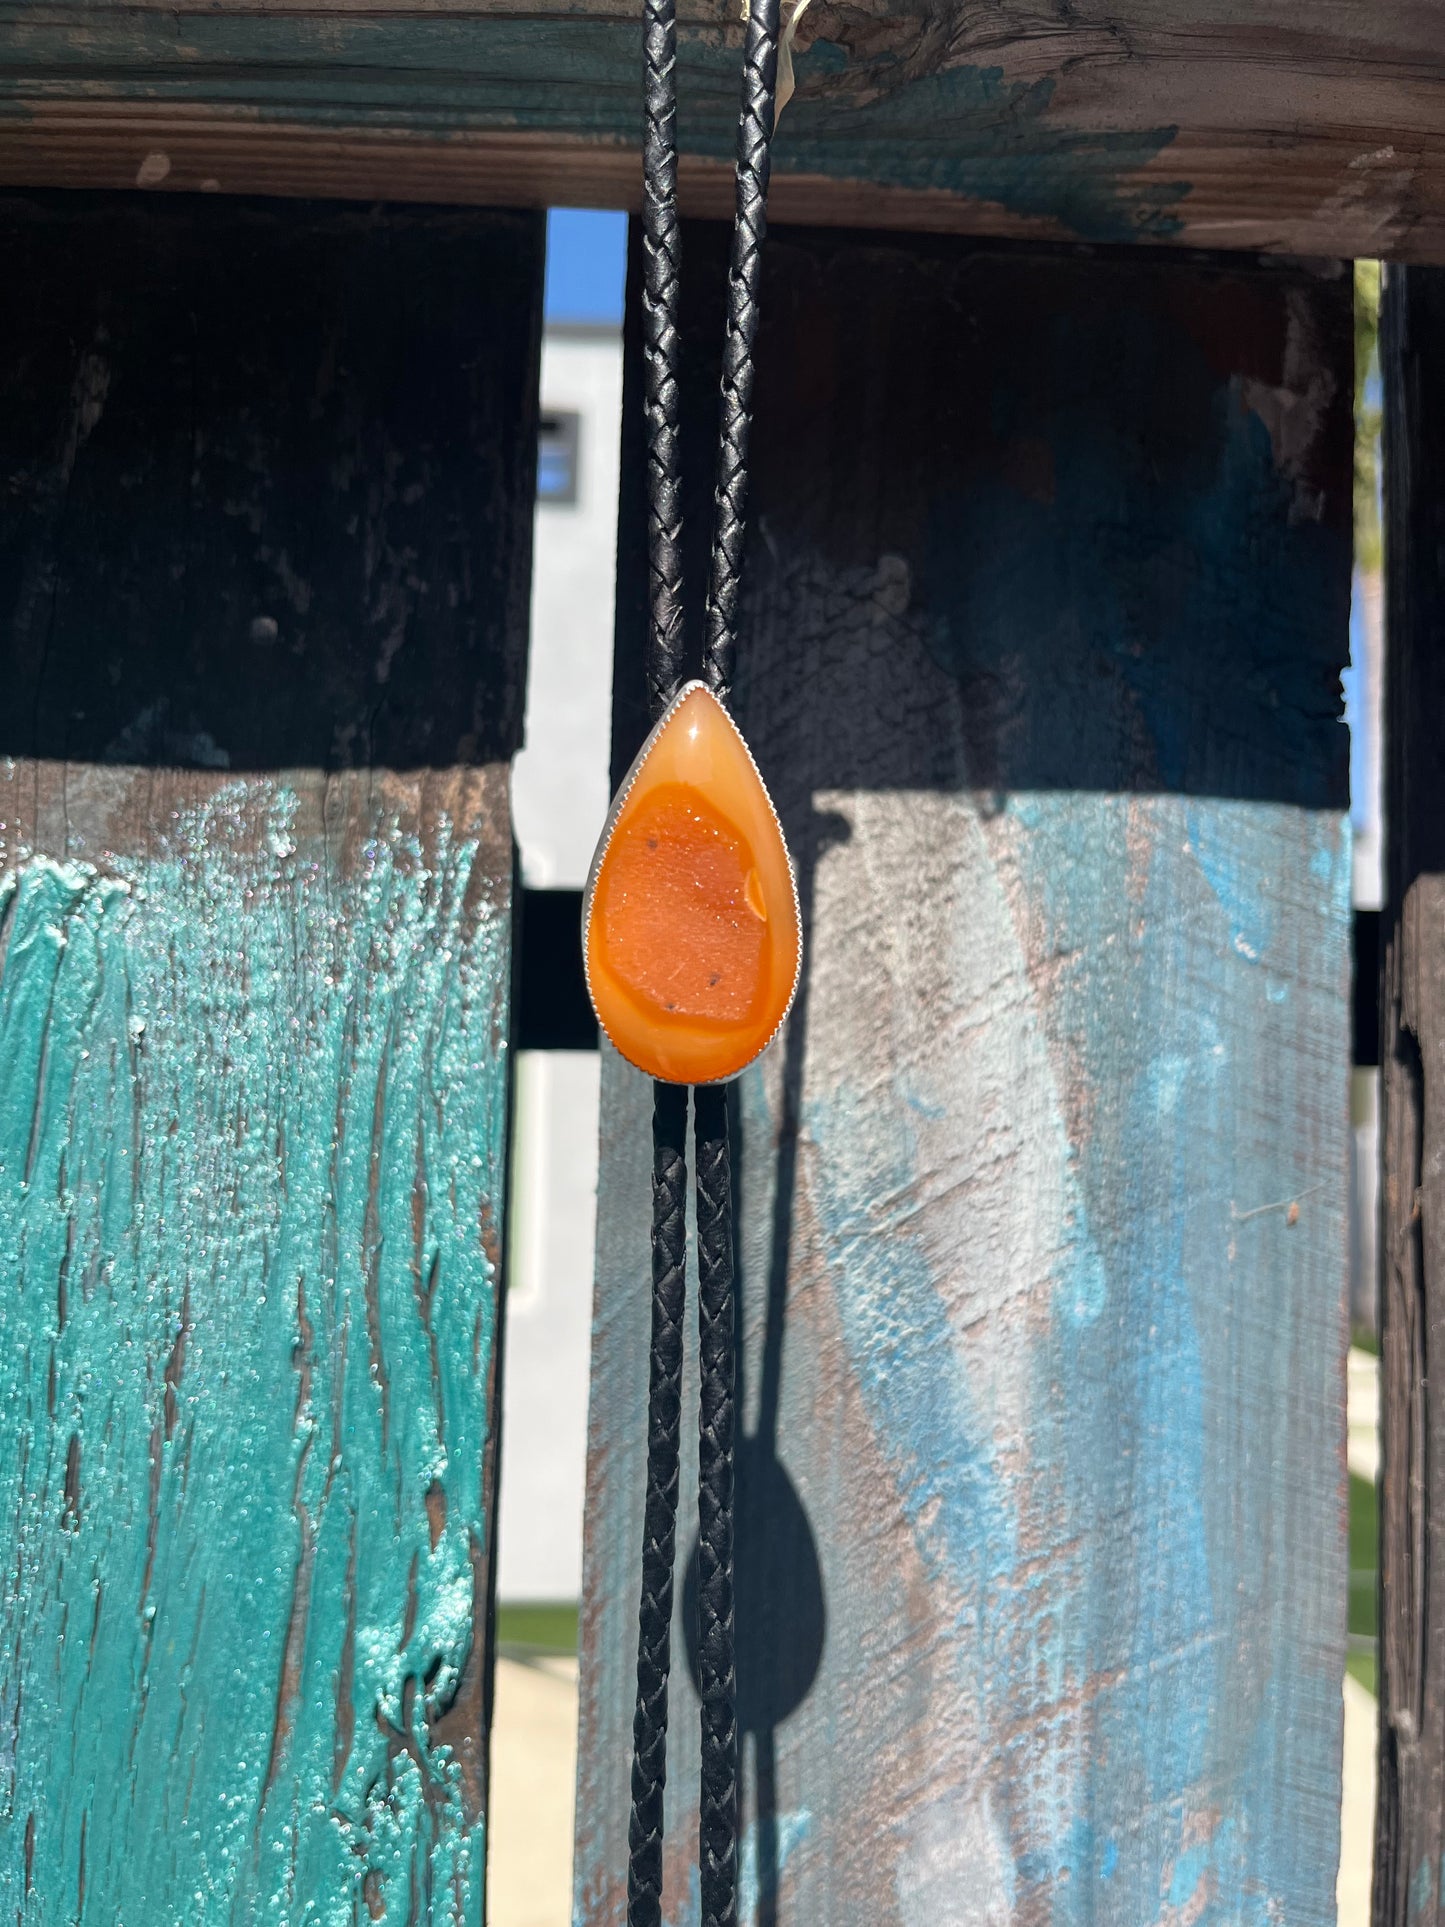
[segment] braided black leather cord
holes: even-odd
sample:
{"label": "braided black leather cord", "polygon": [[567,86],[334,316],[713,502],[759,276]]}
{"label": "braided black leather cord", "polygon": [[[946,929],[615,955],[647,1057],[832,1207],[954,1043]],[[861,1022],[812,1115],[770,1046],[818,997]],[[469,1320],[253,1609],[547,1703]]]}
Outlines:
{"label": "braided black leather cord", "polygon": [[677,373],[679,345],[678,312],[680,242],[677,200],[675,0],[644,0],[643,348],[645,379],[650,630],[646,661],[647,694],[653,721],[673,698],[683,679],[684,638],[682,609],[681,490],[679,447],[680,400]]}
{"label": "braided black leather cord", "polygon": [[719,449],[709,587],[703,650],[703,678],[720,701],[728,703],[734,678],[738,605],[743,556],[748,475],[748,449],[754,379],[754,347],[759,317],[759,295],[777,71],[780,0],[751,0],[746,34],[736,165],[736,203],[728,291],[728,310],[722,369]]}
{"label": "braided black leather cord", "polygon": [[[699,1441],[699,1665],[702,1729],[699,1841],[702,1927],[736,1927],[738,1907],[738,1744],[734,1645],[733,1526],[735,1359],[732,1201],[726,1099],[721,1088],[695,1090],[701,1404]],[[670,1641],[677,1506],[684,1285],[685,1089],[654,1085],[653,1284],[646,1497],[629,1840],[628,1927],[660,1927]],[[679,355],[675,0],[644,0],[643,328],[648,485],[649,635],[645,674],[650,714],[657,719],[683,681]],[[732,688],[743,543],[754,348],[777,69],[779,0],[751,0],[745,46],[736,176],[736,203],[721,394],[720,446],[703,663],[704,680],[724,704]]]}
{"label": "braided black leather cord", "polygon": [[654,1084],[653,1142],[652,1311],[649,1375],[647,1472],[638,1632],[637,1678],[629,1835],[628,1927],[660,1927],[669,1674],[678,1496],[686,1252],[685,1216],[687,1088]]}
{"label": "braided black leather cord", "polygon": [[701,1705],[701,1761],[699,1838],[701,1927],[737,1927],[738,1744],[734,1639],[733,1507],[735,1411],[735,1356],[733,1222],[726,1094],[722,1087],[699,1087],[694,1094],[701,1399],[699,1433],[698,1664]]}
{"label": "braided black leather cord", "polygon": [[[701,1399],[699,1441],[698,1668],[702,1708],[699,1838],[701,1927],[736,1927],[738,1912],[738,1774],[733,1561],[735,1394],[734,1262],[730,1156],[725,1092],[715,1086],[694,1092]],[[736,164],[736,197],[721,385],[719,444],[709,585],[703,644],[703,679],[721,702],[729,703],[735,672],[738,606],[743,558],[755,347],[775,99],[780,0],[751,0],[746,30]]]}
{"label": "braided black leather cord", "polygon": [[[629,1833],[628,1927],[660,1927],[670,1643],[676,1543],[686,1249],[685,1222],[687,1089],[658,1083],[654,1085],[652,1267],[647,1464]],[[644,112],[643,301],[650,625],[646,672],[649,711],[655,721],[681,684],[683,655],[677,305],[679,248],[676,183],[675,0],[644,0]]]}

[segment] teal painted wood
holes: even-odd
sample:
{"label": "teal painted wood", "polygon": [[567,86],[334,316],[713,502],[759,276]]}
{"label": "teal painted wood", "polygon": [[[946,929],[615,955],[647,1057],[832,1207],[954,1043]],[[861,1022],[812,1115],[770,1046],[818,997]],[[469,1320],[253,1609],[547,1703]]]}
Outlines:
{"label": "teal painted wood", "polygon": [[[780,218],[963,229],[1095,241],[1165,240],[1299,252],[1445,258],[1445,84],[1435,11],[1417,0],[1380,0],[1372,7],[1297,8],[1281,0],[1217,0],[1205,11],[1185,0],[1041,10],[1032,0],[937,8],[896,0],[866,10],[815,0],[798,33],[798,91],[783,120],[775,158],[775,211]],[[0,6],[0,180],[61,185],[207,187],[244,191],[635,206],[640,195],[637,13],[606,0],[400,10],[369,0],[302,7],[115,5],[106,0],[5,0]],[[700,0],[683,10],[680,44],[683,191],[700,213],[728,211],[741,30],[736,7]]]}
{"label": "teal painted wood", "polygon": [[1,458],[9,507],[0,553],[8,707],[0,731],[0,1345],[4,1654],[0,1669],[0,1906],[17,1923],[482,1921],[495,1393],[505,1156],[512,860],[505,750],[520,711],[542,234],[533,217],[330,216],[66,203],[0,207],[0,241],[29,293],[0,320]]}
{"label": "teal painted wood", "polygon": [[[196,102],[195,72],[206,72],[205,103],[245,105],[271,118],[353,127],[370,124],[446,134],[471,129],[530,129],[611,142],[634,140],[638,124],[638,39],[631,17],[437,15],[197,13],[178,21],[163,12],[13,7],[5,63],[12,112],[73,95],[78,67],[100,98]],[[1019,215],[1059,219],[1073,232],[1099,240],[1178,231],[1175,205],[1188,190],[1178,179],[1137,179],[1174,136],[1168,124],[1095,134],[1049,124],[1050,88],[1006,81],[1001,67],[968,63],[937,73],[876,105],[869,116],[870,175],[884,185],[942,190],[1000,203]],[[777,156],[779,171],[857,176],[858,96],[865,82],[840,47],[821,45],[811,63],[836,84],[795,109]],[[717,161],[730,159],[735,141],[739,49],[713,27],[687,34],[687,150]],[[969,128],[968,140],[922,144],[908,135],[921,122]]]}
{"label": "teal painted wood", "polygon": [[[742,1920],[777,1927],[865,1918],[881,1927],[1333,1922],[1346,1583],[1343,1476],[1350,873],[1338,670],[1345,655],[1350,553],[1350,289],[1345,275],[774,235],[768,250],[741,718],[789,833],[809,930],[807,979],[784,1046],[738,1086],[744,1445],[739,1468],[738,1640],[745,1769]],[[630,1701],[646,1372],[647,1092],[613,1057],[605,1063],[575,1918],[593,1927],[623,1920]],[[688,230],[691,530],[700,529],[723,252],[716,232]],[[675,1691],[665,1919],[695,1922],[696,1701],[681,1663]],[[635,500],[622,528],[618,762],[638,737],[641,553]]]}

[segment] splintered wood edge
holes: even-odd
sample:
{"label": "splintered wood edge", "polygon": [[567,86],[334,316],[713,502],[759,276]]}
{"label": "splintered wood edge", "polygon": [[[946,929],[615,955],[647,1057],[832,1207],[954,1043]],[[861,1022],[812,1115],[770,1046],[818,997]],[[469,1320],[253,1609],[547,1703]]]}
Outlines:
{"label": "splintered wood edge", "polygon": [[[45,99],[23,103],[0,123],[0,188],[125,189],[469,205],[612,207],[635,212],[640,203],[640,161],[631,143],[543,131],[463,130],[442,135],[413,129],[308,125],[218,105]],[[1168,150],[1168,170],[1190,184],[1169,228],[1141,225],[1131,237],[1138,242],[1252,252],[1445,262],[1445,139],[1377,169],[1359,168],[1359,132],[1260,140],[1182,133]],[[1063,219],[944,189],[918,189],[788,170],[784,164],[774,172],[769,209],[775,222],[1072,242],[1082,239]],[[733,171],[726,161],[684,155],[680,168],[680,199],[685,215],[722,219],[732,213]],[[1144,182],[1155,169],[1147,165],[1131,178]]]}

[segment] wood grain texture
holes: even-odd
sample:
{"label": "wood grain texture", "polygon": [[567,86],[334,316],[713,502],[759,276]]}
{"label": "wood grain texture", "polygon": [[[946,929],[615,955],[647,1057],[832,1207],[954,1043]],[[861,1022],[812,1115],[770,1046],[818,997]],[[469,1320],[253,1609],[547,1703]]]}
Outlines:
{"label": "wood grain texture", "polygon": [[[1440,0],[1217,0],[1204,16],[1186,0],[928,6],[920,0],[814,0],[798,30],[798,92],[782,121],[774,172],[774,218],[1088,240],[1174,241],[1202,247],[1445,260],[1445,8]],[[636,206],[640,190],[638,21],[618,0],[511,0],[402,9],[381,0],[168,6],[103,0],[0,0],[0,182],[486,202]],[[684,202],[697,214],[728,213],[741,25],[731,0],[687,0],[679,40]]]}
{"label": "wood grain texture", "polygon": [[1380,334],[1385,403],[1388,626],[1385,751],[1387,843],[1381,1029],[1381,1599],[1379,1681],[1381,1720],[1373,1918],[1379,1927],[1433,1926],[1445,1920],[1445,1580],[1440,1553],[1445,1540],[1445,1405],[1434,1360],[1445,1345],[1445,834],[1445,479],[1442,475],[1442,412],[1445,408],[1445,277],[1431,271],[1388,276]]}
{"label": "wood grain texture", "polygon": [[498,1306],[505,1162],[512,855],[507,790],[523,672],[542,236],[534,216],[385,216],[145,203],[0,206],[0,248],[25,296],[0,317],[0,663],[0,1284],[4,1658],[0,1665],[0,1906],[16,1922],[467,1921],[483,1919]]}
{"label": "wood grain texture", "polygon": [[[1064,258],[931,242],[774,235],[765,272],[741,715],[796,857],[809,941],[806,982],[783,1046],[737,1086],[745,1434],[739,1477],[739,1690],[746,1740],[742,1920],[777,1927],[866,1919],[880,1927],[1333,1922],[1345,1644],[1344,1393],[1350,871],[1338,671],[1345,656],[1350,562],[1350,292],[1347,278],[1258,265]],[[611,1056],[605,1061],[574,1918],[595,1927],[623,1920],[629,1724],[647,1348],[647,1089]],[[722,237],[695,225],[686,232],[686,414],[695,597],[721,303]],[[696,1703],[681,1663],[675,1689],[665,1919],[695,1921]],[[641,729],[642,518],[623,497],[615,753],[624,766]]]}

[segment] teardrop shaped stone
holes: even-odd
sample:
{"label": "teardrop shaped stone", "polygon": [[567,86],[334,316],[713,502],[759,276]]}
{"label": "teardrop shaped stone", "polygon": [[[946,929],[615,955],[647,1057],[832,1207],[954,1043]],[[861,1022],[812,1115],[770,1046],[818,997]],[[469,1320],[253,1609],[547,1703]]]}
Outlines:
{"label": "teardrop shaped stone", "polygon": [[589,991],[600,1025],[621,1054],[640,1069],[667,1082],[714,1083],[735,1076],[771,1042],[788,1012],[800,973],[801,935],[796,890],[780,824],[747,746],[725,709],[702,683],[689,683],[669,707],[643,746],[615,802],[594,859],[584,905],[584,955]]}

